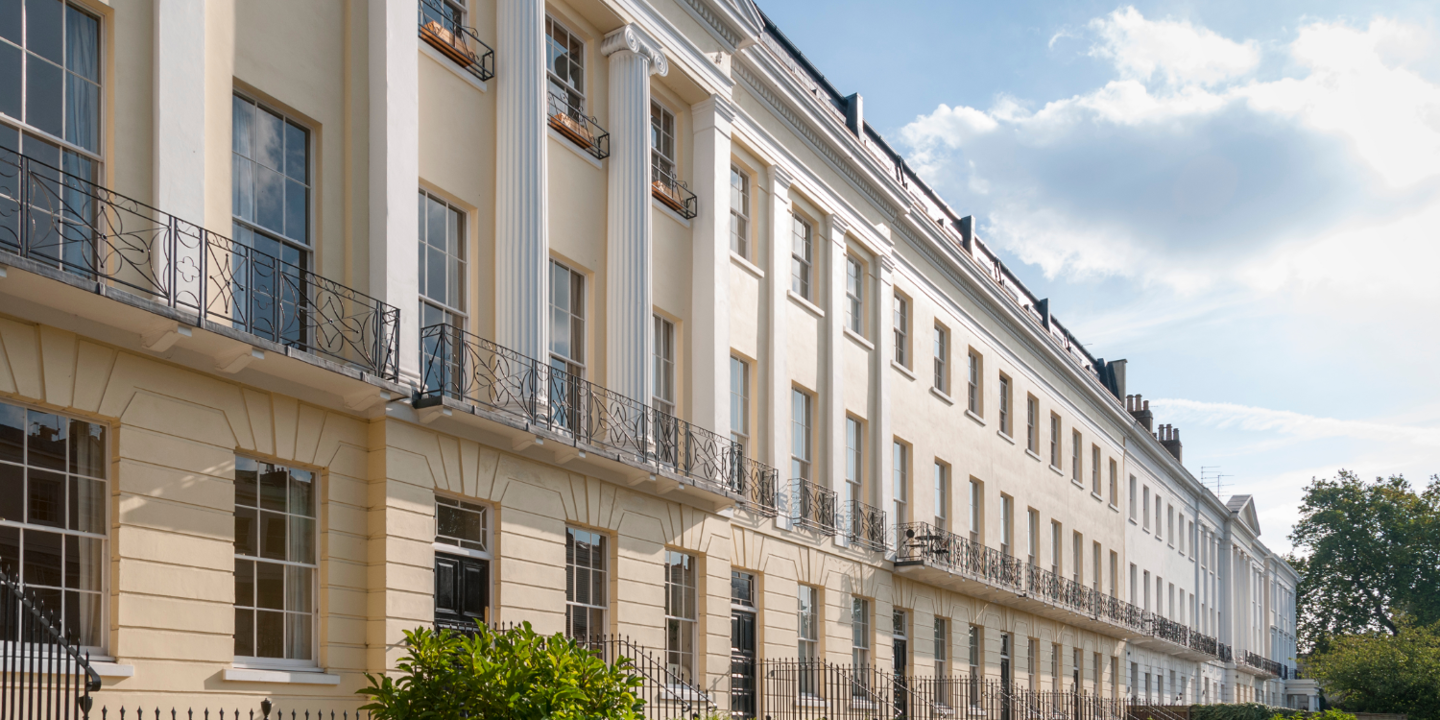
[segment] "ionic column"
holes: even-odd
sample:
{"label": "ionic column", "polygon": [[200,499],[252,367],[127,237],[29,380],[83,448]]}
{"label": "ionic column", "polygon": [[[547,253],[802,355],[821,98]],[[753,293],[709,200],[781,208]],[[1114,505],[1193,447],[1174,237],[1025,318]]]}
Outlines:
{"label": "ionic column", "polygon": [[368,7],[369,147],[369,210],[370,294],[399,309],[400,315],[399,369],[402,382],[420,380],[417,243],[417,206],[419,139],[418,54],[415,46],[416,0],[397,2],[370,0]]}
{"label": "ionic column", "polygon": [[[766,269],[768,326],[766,332],[764,374],[767,419],[765,426],[768,433],[767,462],[778,470],[778,494],[788,497],[792,479],[790,466],[791,390],[786,360],[787,326],[786,320],[789,304],[787,296],[791,280],[791,261],[793,226],[789,193],[794,178],[780,165],[768,167],[771,206],[770,210],[771,232],[769,241],[770,259]],[[789,519],[782,513],[779,522],[782,527],[789,527]]]}
{"label": "ionic column", "polygon": [[651,391],[653,289],[652,284],[652,237],[649,104],[651,74],[664,75],[669,67],[659,44],[632,23],[610,33],[603,40],[600,52],[609,58],[609,90],[611,153],[608,162],[607,274],[607,387],[612,391],[648,405]]}
{"label": "ionic column", "polygon": [[729,307],[730,239],[729,186],[730,179],[731,123],[736,112],[730,101],[718,94],[693,105],[695,162],[694,167],[695,192],[701,200],[692,238],[692,294],[690,386],[692,390],[693,405],[690,415],[693,423],[728,438],[730,430],[729,395],[730,311]]}
{"label": "ionic column", "polygon": [[[845,502],[846,470],[845,405],[842,356],[846,306],[846,236],[849,226],[842,216],[831,214],[826,217],[826,236],[830,241],[824,244],[828,274],[827,285],[828,305],[825,316],[824,365],[822,370],[825,401],[820,405],[823,413],[821,451],[830,481],[830,490],[836,492],[839,503]],[[837,542],[848,544],[846,527],[839,533]],[[837,508],[843,519],[848,517],[848,507]],[[857,497],[853,499],[872,504],[868,498]]]}
{"label": "ionic column", "polygon": [[503,69],[495,77],[497,98],[495,323],[497,343],[543,362],[547,356],[549,324],[545,313],[548,290],[548,259],[546,85],[543,0],[499,0],[497,11],[497,66]]}

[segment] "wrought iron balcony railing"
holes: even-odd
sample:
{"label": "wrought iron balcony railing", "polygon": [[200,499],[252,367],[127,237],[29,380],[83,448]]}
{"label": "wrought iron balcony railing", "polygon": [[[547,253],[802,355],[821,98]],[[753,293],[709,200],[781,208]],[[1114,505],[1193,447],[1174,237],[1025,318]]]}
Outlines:
{"label": "wrought iron balcony railing", "polygon": [[885,536],[886,530],[885,513],[863,502],[851,500],[845,503],[843,507],[842,528],[849,542],[879,552],[885,550],[887,545]]}
{"label": "wrought iron balcony railing", "polygon": [[776,511],[774,488],[775,471],[756,461],[746,459],[734,441],[556,368],[452,326],[434,325],[421,330],[422,402],[446,397],[477,404],[584,443],[613,450],[634,461],[661,466],[691,479],[695,485],[718,493],[741,496],[741,503],[772,514]]}
{"label": "wrought iron balcony railing", "polygon": [[1061,577],[1052,571],[1020,560],[952,533],[922,522],[899,524],[896,531],[896,567],[927,565],[950,572],[975,578],[990,585],[1043,600],[1077,613],[1168,641],[1214,656],[1224,647],[1209,637],[1068,578]]}
{"label": "wrought iron balcony railing", "polygon": [[1224,662],[1234,662],[1233,646],[1222,643],[1218,643],[1217,646],[1218,651],[1217,656],[1218,659]]}
{"label": "wrought iron balcony railing", "polygon": [[687,219],[694,219],[698,214],[698,200],[695,194],[681,181],[675,176],[673,164],[657,161],[652,163],[652,194],[662,203]]}
{"label": "wrought iron balcony railing", "polygon": [[583,108],[572,101],[568,95],[563,95],[552,89],[548,93],[548,111],[550,127],[598,159],[604,159],[610,155],[610,136],[599,124],[594,116],[586,115]]}
{"label": "wrought iron balcony railing", "polygon": [[274,343],[329,357],[392,380],[397,378],[399,309],[310,271],[307,266],[289,263],[29,157],[0,148],[0,250],[92,283],[96,293],[122,292],[195,316],[195,323],[236,330]]}
{"label": "wrought iron balcony railing", "polygon": [[739,498],[738,504],[754,513],[772,518],[778,514],[779,506],[777,495],[778,471],[763,463],[744,456],[743,449],[737,443],[736,450],[738,458],[735,491]]}
{"label": "wrought iron balcony railing", "polygon": [[1236,662],[1275,676],[1280,676],[1282,672],[1282,667],[1278,662],[1262,656],[1256,653],[1247,651],[1243,656],[1237,653]]}
{"label": "wrought iron balcony railing", "polygon": [[791,518],[796,526],[829,533],[835,530],[837,502],[835,493],[812,482],[799,478],[795,478],[790,481],[790,504]]}
{"label": "wrought iron balcony railing", "polygon": [[488,80],[494,76],[494,52],[489,46],[480,40],[475,30],[462,24],[463,16],[462,11],[444,0],[421,0],[418,4],[418,19],[419,37],[452,61],[482,81]]}

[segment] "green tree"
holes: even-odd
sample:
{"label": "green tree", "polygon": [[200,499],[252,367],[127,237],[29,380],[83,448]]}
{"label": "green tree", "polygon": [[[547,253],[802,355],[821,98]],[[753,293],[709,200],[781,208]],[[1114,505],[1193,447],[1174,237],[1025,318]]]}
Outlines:
{"label": "green tree", "polygon": [[633,720],[639,720],[645,703],[636,696],[641,679],[632,673],[630,659],[623,658],[613,666],[564,635],[540,636],[527,624],[497,633],[482,625],[475,634],[468,636],[423,628],[406,632],[406,655],[397,664],[398,676],[366,676],[370,685],[356,692],[371,697],[365,707],[375,720]]}
{"label": "green tree", "polygon": [[1306,671],[1320,682],[1331,702],[1353,712],[1403,713],[1413,720],[1440,720],[1440,624],[1417,626],[1406,615],[1394,616],[1395,634],[1384,631],[1332,637],[1325,650],[1313,654],[1305,663]]}
{"label": "green tree", "polygon": [[1299,644],[1302,652],[1323,650],[1331,636],[1379,631],[1393,635],[1398,632],[1397,613],[1407,615],[1421,626],[1440,621],[1440,477],[1433,477],[1424,492],[1416,493],[1401,475],[1366,483],[1353,472],[1341,470],[1335,479],[1314,479],[1307,488],[1300,509],[1301,516],[1291,535],[1297,553],[1289,559],[1302,577],[1297,590]]}

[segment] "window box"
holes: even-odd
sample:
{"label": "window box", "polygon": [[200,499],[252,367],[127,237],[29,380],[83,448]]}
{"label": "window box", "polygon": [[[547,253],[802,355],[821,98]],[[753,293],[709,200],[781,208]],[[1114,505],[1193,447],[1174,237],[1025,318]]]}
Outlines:
{"label": "window box", "polygon": [[652,181],[652,193],[656,199],[686,219],[692,219],[698,215],[698,201],[695,195],[686,188],[682,183],[661,178],[657,178]]}

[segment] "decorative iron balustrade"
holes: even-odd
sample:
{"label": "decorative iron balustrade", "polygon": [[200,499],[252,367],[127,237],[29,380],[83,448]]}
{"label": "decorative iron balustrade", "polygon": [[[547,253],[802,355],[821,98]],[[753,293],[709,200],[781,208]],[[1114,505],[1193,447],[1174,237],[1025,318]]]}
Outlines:
{"label": "decorative iron balustrade", "polygon": [[583,108],[572,102],[568,95],[563,96],[551,89],[548,93],[548,111],[550,127],[598,159],[602,160],[610,156],[610,136],[599,124],[594,116],[586,115]]}
{"label": "decorative iron balustrade", "polygon": [[101,679],[69,630],[62,631],[60,620],[39,599],[4,570],[0,568],[0,718],[22,717],[67,720],[85,718],[94,703],[91,694],[100,690]]}
{"label": "decorative iron balustrade", "polygon": [[1220,660],[1224,662],[1234,662],[1233,647],[1230,645],[1222,643],[1217,643],[1218,650],[1217,657]]}
{"label": "decorative iron balustrade", "polygon": [[745,459],[737,444],[732,440],[546,364],[450,325],[432,325],[421,330],[422,406],[443,396],[479,405],[584,443],[614,450],[635,461],[662,466],[692,480],[695,485],[717,493],[739,495],[746,504],[767,512],[775,513],[774,470],[756,461]]}
{"label": "decorative iron balustrade", "polygon": [[790,481],[790,508],[792,521],[798,527],[807,528],[833,534],[836,524],[837,497],[835,493],[807,480],[796,478]]}
{"label": "decorative iron balustrade", "polygon": [[1247,651],[1243,656],[1237,656],[1237,662],[1242,663],[1250,667],[1275,676],[1280,676],[1282,670],[1281,666],[1278,662],[1262,656],[1256,653]]}
{"label": "decorative iron balustrade", "polygon": [[687,185],[676,177],[672,165],[668,169],[657,163],[652,163],[652,194],[662,203],[686,219],[694,219],[698,214],[698,200],[695,194],[691,192]]}
{"label": "decorative iron balustrade", "polygon": [[754,513],[768,517],[774,517],[779,513],[778,492],[778,471],[763,463],[744,456],[743,448],[737,444],[735,449],[737,456],[736,467],[738,471],[734,491],[739,498],[737,504]]}
{"label": "decorative iron balustrade", "polygon": [[0,251],[20,256],[37,264],[93,283],[97,293],[121,291],[194,316],[197,326],[207,321],[279,344],[343,361],[394,381],[398,376],[399,309],[309,271],[305,265],[294,265],[24,155],[0,148]]}
{"label": "decorative iron balustrade", "polygon": [[1218,654],[1216,640],[1068,578],[1061,577],[1052,571],[1010,556],[924,522],[899,524],[896,528],[896,568],[924,564],[953,573],[973,577],[993,586],[1046,601],[1086,616],[1128,628],[1212,655]]}
{"label": "decorative iron balustrade", "polygon": [[418,17],[419,37],[452,61],[482,81],[490,80],[494,75],[494,52],[487,44],[481,41],[473,28],[463,25],[461,11],[443,0],[421,0],[418,4]]}
{"label": "decorative iron balustrade", "polygon": [[865,503],[854,500],[845,501],[842,511],[842,529],[849,542],[882,553],[887,545],[885,536],[886,530],[885,513]]}

